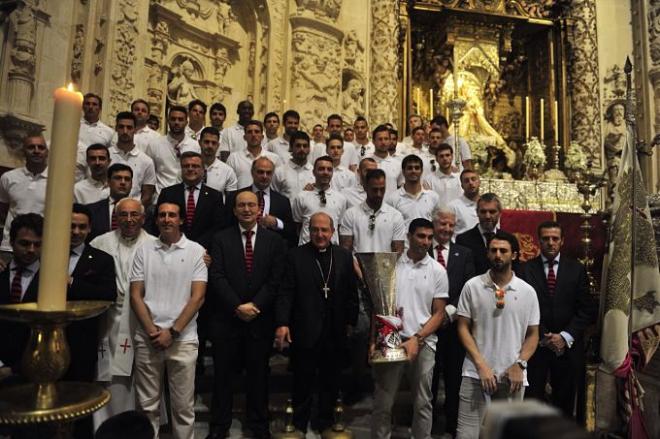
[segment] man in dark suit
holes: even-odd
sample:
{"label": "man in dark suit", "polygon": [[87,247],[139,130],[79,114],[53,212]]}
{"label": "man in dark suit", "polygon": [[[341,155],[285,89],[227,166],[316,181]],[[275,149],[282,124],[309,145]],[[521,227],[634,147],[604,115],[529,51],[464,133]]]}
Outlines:
{"label": "man in dark suit", "polygon": [[268,411],[268,362],[273,340],[274,322],[274,301],[282,271],[285,244],[277,234],[257,224],[259,205],[258,196],[250,191],[238,192],[234,199],[234,213],[239,223],[220,232],[214,237],[211,253],[212,262],[209,271],[209,287],[207,297],[211,314],[209,331],[213,342],[215,378],[211,415],[209,438],[224,438],[231,424],[232,416],[233,389],[236,373],[243,364],[246,368],[247,426],[256,438],[269,438]]}
{"label": "man in dark suit", "polygon": [[117,163],[112,165],[108,169],[108,177],[109,197],[88,205],[87,206],[91,215],[91,227],[89,233],[89,237],[90,241],[97,236],[117,228],[117,222],[113,218],[114,205],[123,198],[128,197],[132,187],[133,172],[131,167],[124,164]]}
{"label": "man in dark suit", "polygon": [[[10,244],[12,248],[13,258],[0,274],[0,304],[31,302],[37,302],[40,259],[43,225],[43,218],[34,212],[22,215],[17,215],[13,220],[10,227]],[[26,346],[30,331],[26,325],[8,321],[0,320],[0,333],[5,334],[3,341],[0,345],[0,360],[4,367],[9,367],[13,373],[19,373],[21,357]]]}
{"label": "man in dark suit", "polygon": [[196,152],[188,151],[181,154],[180,160],[182,172],[182,183],[177,184],[163,189],[160,193],[157,205],[166,202],[179,205],[185,213],[185,220],[181,229],[187,238],[198,243],[209,250],[212,241],[213,235],[223,227],[226,216],[224,209],[223,196],[221,192],[207,186],[203,183],[204,173],[204,167],[201,155]]}
{"label": "man in dark suit", "polygon": [[[289,247],[297,246],[298,238],[295,224],[293,221],[290,200],[279,193],[271,189],[271,183],[274,171],[274,164],[269,158],[262,157],[255,160],[252,164],[251,172],[253,180],[252,186],[245,187],[240,189],[234,193],[228,194],[227,205],[231,206],[237,193],[244,191],[251,191],[257,195],[260,207],[260,213],[258,222],[261,227],[267,228],[278,233],[287,243]],[[231,214],[230,222],[235,225],[236,218]]]}
{"label": "man in dark suit", "polygon": [[563,242],[562,230],[559,223],[551,221],[541,223],[538,227],[538,235],[542,254],[522,265],[521,277],[534,288],[537,294],[541,313],[539,347],[529,361],[528,368],[529,387],[525,393],[525,397],[544,400],[547,376],[549,372],[552,390],[551,403],[559,408],[568,416],[573,416],[575,404],[576,383],[581,381],[585,365],[583,336],[585,328],[595,320],[596,314],[595,302],[589,297],[586,270],[581,263],[561,253]]}
{"label": "man in dark suit", "polygon": [[320,389],[318,419],[312,421],[312,429],[321,432],[333,424],[333,407],[339,391],[339,379],[346,347],[346,334],[348,325],[354,326],[357,320],[358,308],[357,287],[351,252],[330,243],[335,230],[332,218],[325,213],[315,213],[310,220],[310,243],[291,249],[287,257],[285,272],[275,306],[276,344],[280,349],[291,342],[291,357],[293,373],[293,390],[294,426],[305,433],[310,419],[315,381],[318,372]]}
{"label": "man in dark suit", "polygon": [[495,234],[500,228],[499,222],[502,209],[502,205],[500,200],[495,193],[487,193],[480,196],[477,202],[477,215],[479,221],[477,225],[465,232],[460,234],[456,238],[456,243],[470,249],[474,259],[475,275],[479,275],[485,273],[490,267],[487,256],[487,243]]}
{"label": "man in dark suit", "polygon": [[445,425],[445,432],[455,436],[458,417],[459,391],[461,383],[463,362],[465,355],[465,350],[458,338],[457,327],[454,317],[461,292],[465,283],[475,275],[475,271],[472,252],[469,248],[451,242],[456,222],[456,216],[453,210],[441,207],[433,212],[434,241],[429,253],[433,258],[446,268],[449,282],[449,299],[445,309],[448,316],[446,323],[438,332],[438,341],[436,349],[436,359],[433,378],[433,402],[444,399]]}
{"label": "man in dark suit", "polygon": [[[69,267],[69,284],[67,292],[67,300],[101,300],[114,302],[116,298],[116,289],[114,261],[110,255],[85,243],[90,232],[91,214],[88,207],[80,204],[74,204],[72,216]],[[99,317],[71,323],[66,330],[71,353],[71,361],[70,366],[64,378],[66,380],[91,382],[95,381],[97,360]]]}

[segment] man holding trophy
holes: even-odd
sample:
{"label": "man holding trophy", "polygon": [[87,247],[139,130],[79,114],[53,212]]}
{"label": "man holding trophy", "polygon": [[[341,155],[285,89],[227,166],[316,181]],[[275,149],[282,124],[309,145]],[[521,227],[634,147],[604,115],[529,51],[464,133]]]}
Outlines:
{"label": "man holding trophy", "polygon": [[448,297],[448,280],[446,270],[427,253],[433,241],[433,224],[426,219],[416,218],[410,224],[407,237],[409,245],[408,250],[397,260],[397,253],[361,253],[357,254],[372,300],[374,312],[370,348],[370,357],[374,378],[374,405],[372,417],[372,438],[389,438],[391,433],[391,412],[402,375],[407,374],[413,399],[412,438],[430,438],[432,423],[432,403],[431,382],[435,359],[436,332],[443,320],[445,303]]}

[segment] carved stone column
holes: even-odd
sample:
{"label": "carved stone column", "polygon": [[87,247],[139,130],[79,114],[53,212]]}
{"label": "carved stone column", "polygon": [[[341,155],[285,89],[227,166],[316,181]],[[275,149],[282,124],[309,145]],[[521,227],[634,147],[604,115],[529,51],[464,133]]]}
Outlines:
{"label": "carved stone column", "polygon": [[387,122],[396,122],[399,117],[399,68],[398,64],[399,56],[399,2],[391,0],[372,0],[371,63],[370,86],[370,125],[375,126]]}
{"label": "carved stone column", "polygon": [[571,131],[573,140],[580,144],[594,161],[594,166],[602,166],[602,153],[599,78],[598,50],[596,24],[596,0],[572,0],[570,4],[569,17],[570,27],[568,36],[570,45],[569,74],[569,84],[571,104]]}
{"label": "carved stone column", "polygon": [[292,32],[291,87],[291,108],[295,108],[301,115],[301,128],[310,131],[312,126],[325,120],[328,115],[339,107],[339,94],[341,89],[342,53],[343,32],[334,25],[340,11],[341,1],[336,1],[335,7],[321,4],[313,0],[297,0],[298,9],[290,17]]}

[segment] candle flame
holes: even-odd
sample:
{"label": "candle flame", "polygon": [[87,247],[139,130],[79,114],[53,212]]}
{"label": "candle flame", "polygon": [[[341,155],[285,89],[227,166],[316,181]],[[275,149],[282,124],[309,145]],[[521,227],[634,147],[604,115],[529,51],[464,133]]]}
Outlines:
{"label": "candle flame", "polygon": [[70,82],[67,86],[67,90],[71,92],[75,92],[76,91],[72,82]]}

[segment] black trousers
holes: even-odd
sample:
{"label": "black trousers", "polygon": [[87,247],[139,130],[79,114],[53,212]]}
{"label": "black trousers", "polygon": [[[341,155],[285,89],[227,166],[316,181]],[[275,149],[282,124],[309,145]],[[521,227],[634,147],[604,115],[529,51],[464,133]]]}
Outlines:
{"label": "black trousers", "polygon": [[269,430],[268,409],[268,393],[269,357],[272,346],[272,337],[259,338],[254,336],[245,328],[241,333],[231,336],[220,338],[213,338],[214,385],[211,410],[210,428],[212,433],[219,433],[228,432],[232,421],[233,392],[237,374],[241,372],[244,364],[246,373],[245,381],[246,395],[246,426],[258,437],[267,436]]}
{"label": "black trousers", "polygon": [[331,341],[331,337],[320,337],[315,346],[308,348],[297,348],[292,343],[291,362],[293,373],[293,384],[292,399],[294,411],[294,426],[301,431],[306,432],[308,423],[311,419],[314,390],[318,384],[318,414],[317,419],[312,419],[312,429],[322,431],[331,426],[333,422],[333,413],[334,405],[339,393],[343,351],[338,350]]}
{"label": "black trousers", "polygon": [[525,398],[534,398],[546,402],[546,384],[549,376],[552,392],[549,403],[561,409],[566,416],[573,417],[575,405],[576,385],[580,381],[579,376],[584,372],[584,359],[583,348],[581,344],[576,344],[571,350],[558,357],[548,348],[539,346],[529,361],[527,374],[529,386],[525,393]]}
{"label": "black trousers", "polygon": [[[457,325],[455,322],[438,332],[438,342],[436,348],[436,360],[432,384],[433,401],[437,401],[438,384],[440,379],[444,379],[445,391],[445,404],[444,408],[446,420],[445,431],[455,436],[458,418],[459,394],[462,378],[462,367],[466,352],[458,337],[457,330]],[[442,374],[440,374],[440,368],[442,368]]]}

